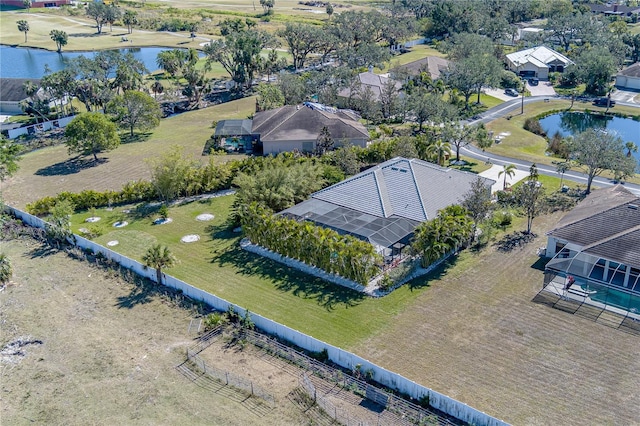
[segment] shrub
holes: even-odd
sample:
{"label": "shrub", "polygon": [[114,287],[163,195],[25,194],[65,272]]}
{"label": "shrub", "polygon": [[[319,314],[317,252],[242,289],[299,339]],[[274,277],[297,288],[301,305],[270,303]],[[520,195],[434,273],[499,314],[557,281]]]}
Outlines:
{"label": "shrub", "polygon": [[496,225],[504,229],[509,226],[511,225],[513,218],[512,214],[510,212],[506,211],[499,211],[494,214],[493,220]]}
{"label": "shrub", "polygon": [[547,150],[554,155],[566,159],[568,159],[570,152],[569,146],[559,132],[556,132],[551,139],[548,145]]}
{"label": "shrub", "polygon": [[542,127],[538,119],[534,118],[529,118],[525,120],[524,129],[533,133],[541,136],[546,137],[546,133]]}
{"label": "shrub", "polygon": [[223,314],[216,312],[206,316],[203,321],[205,331],[209,331],[221,325],[225,324],[228,320]]}

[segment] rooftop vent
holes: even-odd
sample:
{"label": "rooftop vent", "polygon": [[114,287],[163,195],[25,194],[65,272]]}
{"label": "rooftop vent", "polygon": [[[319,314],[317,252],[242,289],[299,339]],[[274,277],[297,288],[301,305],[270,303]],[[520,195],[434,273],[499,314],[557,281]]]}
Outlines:
{"label": "rooftop vent", "polygon": [[628,208],[635,210],[638,210],[639,208],[639,206],[635,204],[628,204]]}

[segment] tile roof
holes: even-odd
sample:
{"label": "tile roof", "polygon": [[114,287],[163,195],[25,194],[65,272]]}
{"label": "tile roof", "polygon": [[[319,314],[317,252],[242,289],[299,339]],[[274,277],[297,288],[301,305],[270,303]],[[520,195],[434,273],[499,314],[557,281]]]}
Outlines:
{"label": "tile roof", "polygon": [[25,82],[30,81],[36,85],[40,87],[40,79],[32,79],[10,78],[0,78],[0,100],[4,102],[18,102],[28,98],[28,97],[24,90],[23,85]]}
{"label": "tile roof", "polygon": [[[374,100],[379,100],[384,86],[392,79],[370,72],[359,73],[357,77],[359,81],[360,91],[366,90],[366,87],[370,89],[373,95]],[[344,88],[338,94],[339,97],[349,97],[351,92],[351,88]],[[401,86],[400,82],[395,82],[396,89],[399,90]],[[354,97],[358,97],[357,92]]]}
{"label": "tile roof", "polygon": [[442,73],[449,67],[450,61],[446,59],[434,56],[428,56],[426,57],[403,65],[393,68],[392,72],[399,70],[405,70],[412,75],[417,75],[424,71],[428,72],[433,80],[438,79]]}
{"label": "tile roof", "polygon": [[[408,243],[408,239],[420,222],[436,217],[437,211],[459,202],[478,175],[442,167],[416,159],[408,159],[397,157],[369,169],[343,181],[313,194],[310,199],[280,213],[313,221],[341,232],[355,235],[381,247],[389,247],[397,242]],[[494,181],[484,178],[488,192]]]}
{"label": "tile roof", "polygon": [[620,75],[631,77],[640,77],[640,62],[638,62],[622,70],[617,74]]}
{"label": "tile roof", "polygon": [[506,56],[511,62],[517,66],[530,62],[540,67],[545,66],[549,63],[558,60],[567,65],[575,63],[565,56],[545,46],[539,46],[532,48],[523,50],[506,55]]}
{"label": "tile roof", "polygon": [[354,113],[345,110],[321,109],[319,105],[309,103],[304,105],[290,106],[285,106],[271,110],[257,113],[253,119],[252,134],[260,134],[261,142],[316,140],[326,125],[333,139],[337,140],[346,139],[368,139],[369,135],[364,125],[357,121]]}
{"label": "tile roof", "polygon": [[[313,198],[319,199],[376,216],[387,217],[397,216],[421,222],[435,217],[438,211],[450,205],[458,203],[478,175],[453,169],[445,168],[420,160],[397,157],[369,169],[312,195]],[[494,183],[491,179],[485,179],[489,188]]]}
{"label": "tile roof", "polygon": [[559,221],[555,228],[546,234],[581,246],[584,252],[613,260],[630,265],[640,266],[640,197],[636,196],[620,185],[595,191],[579,204]]}

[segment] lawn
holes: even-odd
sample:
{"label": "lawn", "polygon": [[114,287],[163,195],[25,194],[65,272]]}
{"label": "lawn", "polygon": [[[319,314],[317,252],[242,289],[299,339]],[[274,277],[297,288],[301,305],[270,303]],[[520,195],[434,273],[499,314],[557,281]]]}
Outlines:
{"label": "lawn", "polygon": [[[184,146],[185,153],[203,161],[208,161],[209,157],[202,157],[202,151],[207,140],[213,133],[212,122],[232,118],[246,118],[255,111],[255,96],[242,99],[202,109],[176,115],[162,120],[159,126],[148,135],[141,135],[140,141],[123,144],[115,150],[99,156],[101,160],[96,164],[91,158],[77,159],[68,155],[66,146],[60,145],[38,150],[23,156],[19,164],[20,168],[16,176],[3,183],[3,197],[10,204],[22,209],[27,203],[48,195],[53,195],[63,191],[79,191],[85,189],[105,190],[110,189],[119,189],[129,181],[149,178],[150,174],[145,160],[160,155],[174,145]],[[237,157],[234,156],[221,156],[221,161]]]}
{"label": "lawn", "polygon": [[[93,230],[99,229],[103,234],[94,240],[104,246],[110,241],[118,241],[115,251],[140,260],[148,247],[156,243],[168,245],[180,263],[166,272],[189,283],[259,314],[336,345],[348,348],[380,328],[397,312],[427,288],[426,283],[406,286],[381,299],[368,298],[357,292],[346,289],[295,271],[271,261],[241,250],[239,244],[240,235],[229,231],[225,225],[234,196],[226,196],[169,208],[171,223],[160,225],[151,224],[158,216],[152,213],[147,216],[121,213],[124,208],[133,210],[135,206],[120,206],[113,210],[98,209],[73,215],[72,228],[77,232],[82,228]],[[179,242],[184,235],[199,234],[200,240],[194,243]],[[216,216],[211,222],[198,222],[196,216],[207,212]],[[113,223],[124,220],[130,222],[125,228],[113,228]],[[84,220],[94,215],[101,217],[101,221],[91,224]]]}
{"label": "lawn", "polygon": [[409,52],[393,56],[390,62],[385,65],[383,69],[376,68],[373,72],[380,73],[387,73],[391,68],[413,62],[429,56],[445,57],[446,55],[429,45],[422,44],[411,47]]}
{"label": "lawn", "polygon": [[[112,32],[109,31],[109,25],[104,25],[102,34],[98,35],[94,23],[83,16],[63,16],[55,14],[34,12],[27,14],[25,10],[11,12],[1,12],[0,17],[0,25],[3,29],[2,34],[2,44],[24,47],[32,47],[53,50],[57,49],[49,34],[51,30],[63,28],[68,35],[68,44],[63,47],[63,51],[83,51],[122,48],[123,44],[121,38],[126,35],[131,42],[124,47],[160,46],[164,47],[181,48],[197,47],[205,40],[199,39],[192,41],[189,37],[189,33],[171,33],[151,31],[134,30],[133,34],[129,34],[126,28],[114,26]],[[24,43],[24,33],[18,31],[16,22],[22,18],[29,22],[28,42]]]}

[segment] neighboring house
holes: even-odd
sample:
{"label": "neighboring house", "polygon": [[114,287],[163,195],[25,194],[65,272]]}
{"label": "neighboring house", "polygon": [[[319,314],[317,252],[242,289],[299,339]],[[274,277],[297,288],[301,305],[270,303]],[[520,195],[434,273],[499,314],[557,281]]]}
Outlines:
{"label": "neighboring house", "polygon": [[534,77],[547,80],[550,72],[563,72],[567,66],[575,64],[569,58],[551,49],[543,46],[527,49],[506,55],[508,68],[520,76],[525,77]]}
{"label": "neighboring house", "polygon": [[286,106],[271,110],[256,113],[252,123],[251,134],[259,136],[259,145],[264,155],[275,154],[288,151],[298,151],[308,153],[314,152],[316,148],[316,143],[324,127],[327,127],[336,148],[348,144],[363,147],[367,146],[369,135],[364,125],[358,121],[359,117],[354,112],[346,110],[339,110],[314,103],[307,102],[302,105]]}
{"label": "neighboring house", "polygon": [[[251,153],[254,149],[254,144],[258,142],[259,136],[252,133],[252,128],[253,122],[249,119],[239,119],[235,120],[222,120],[217,123],[211,146],[224,149],[230,152]],[[208,153],[210,146],[204,149]]]}
{"label": "neighboring house", "polygon": [[39,87],[41,81],[37,79],[0,78],[0,113],[9,114],[22,114],[23,112],[20,102],[27,100],[29,98],[24,89],[24,83],[30,81]]}
{"label": "neighboring house", "polygon": [[616,81],[615,86],[621,89],[625,89],[640,90],[640,61],[626,68],[619,72],[616,76]]}
{"label": "neighboring house", "polygon": [[[420,223],[434,218],[439,210],[451,205],[458,204],[478,175],[453,169],[445,168],[421,160],[396,157],[313,194],[310,199],[278,213],[299,220],[307,220],[336,231],[342,234],[348,234],[369,242],[384,256],[398,256],[403,248],[410,243],[415,229]],[[494,181],[490,179],[483,178],[488,193]]]}
{"label": "neighboring house", "polygon": [[592,4],[588,5],[590,9],[593,14],[603,14],[609,16],[631,17],[640,15],[640,6],[628,6],[616,4],[606,3],[608,4]]}
{"label": "neighboring house", "polygon": [[343,89],[338,93],[339,103],[343,106],[349,106],[351,100],[356,100],[361,99],[361,94],[370,89],[374,101],[379,101],[386,85],[390,82],[394,85],[397,91],[401,89],[401,84],[387,77],[368,71],[357,75],[355,83],[351,85],[351,87]]}
{"label": "neighboring house", "polygon": [[545,270],[545,282],[551,282],[553,278],[559,276],[567,280],[566,286],[568,290],[574,283],[579,291],[590,285],[594,288],[601,286],[634,293],[640,295],[640,198],[619,185],[609,188],[595,191],[562,218],[553,230],[547,233],[548,239],[545,256],[553,258],[547,263]]}
{"label": "neighboring house", "polygon": [[[31,8],[52,7],[58,7],[64,5],[71,5],[73,1],[69,0],[48,0],[46,1],[32,1]],[[0,5],[4,5],[25,8],[23,0],[0,0]]]}
{"label": "neighboring house", "polygon": [[390,72],[392,77],[403,80],[407,77],[415,77],[419,75],[423,72],[427,72],[434,81],[439,79],[449,66],[451,62],[446,59],[434,56],[427,56],[427,57],[402,65],[393,68]]}

